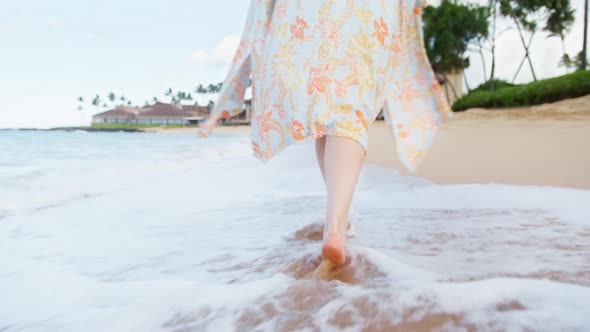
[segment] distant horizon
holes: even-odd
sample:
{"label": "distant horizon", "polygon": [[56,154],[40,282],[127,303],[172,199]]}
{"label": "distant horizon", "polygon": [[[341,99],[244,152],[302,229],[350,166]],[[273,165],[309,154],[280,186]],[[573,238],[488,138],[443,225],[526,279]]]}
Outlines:
{"label": "distant horizon", "polygon": [[[0,129],[28,128],[51,128],[55,127],[89,125],[91,116],[102,111],[88,108],[84,111],[77,111],[79,95],[89,99],[97,94],[105,96],[110,92],[126,95],[138,107],[154,96],[162,97],[168,88],[193,93],[196,85],[222,82],[237,46],[250,0],[219,0],[213,3],[207,2],[207,11],[202,10],[204,1],[177,0],[172,4],[153,1],[142,2],[129,0],[122,3],[110,0],[100,3],[71,3],[63,0],[47,3],[40,0],[33,0],[25,3],[5,3],[0,6],[0,33],[5,49],[14,51],[0,54],[0,68],[3,78],[0,82],[0,98],[3,102],[4,110],[0,119]],[[531,55],[538,79],[564,75],[567,69],[557,66],[562,53],[561,43],[558,37],[545,38],[546,33],[537,33],[534,39]],[[517,35],[513,30],[502,36],[497,47],[497,78],[510,81],[524,53]],[[583,0],[573,0],[572,4],[576,11],[576,21],[565,41],[565,49],[571,56],[580,51],[582,46]],[[471,89],[482,83],[484,78],[479,54],[470,53],[471,66],[464,71]],[[530,69],[525,64],[515,83],[532,81]],[[203,107],[210,99],[215,100],[215,94],[197,99]],[[490,57],[486,53],[489,76]],[[483,4],[484,0],[470,1]],[[441,2],[432,0],[433,6]]]}

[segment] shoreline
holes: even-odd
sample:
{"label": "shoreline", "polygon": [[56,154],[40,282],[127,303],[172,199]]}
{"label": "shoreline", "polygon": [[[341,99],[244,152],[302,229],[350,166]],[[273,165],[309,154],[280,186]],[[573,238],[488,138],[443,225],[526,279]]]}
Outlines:
{"label": "shoreline", "polygon": [[[590,189],[590,99],[590,95],[535,106],[488,110],[484,109],[470,109],[466,111],[455,112],[453,118],[439,127],[436,137],[424,160],[414,175],[441,184],[471,184],[492,183],[518,185],[549,186],[584,189]],[[395,143],[390,131],[384,121],[375,121],[369,129],[369,144],[366,162],[395,169],[404,175],[410,175],[398,159]],[[111,132],[122,131],[156,133],[197,133],[197,127],[170,128],[152,127],[123,129],[101,128],[87,130]],[[250,125],[219,126],[214,129],[214,133],[231,134],[250,134]],[[10,129],[14,130],[67,130],[71,131],[90,129],[77,127],[46,129]]]}
{"label": "shoreline", "polygon": [[[162,133],[192,133],[197,134],[198,127],[169,128],[156,127],[152,128],[145,128],[143,132]],[[216,126],[213,131],[213,133],[224,133],[222,134],[231,133],[249,133],[251,126],[249,125],[232,125],[228,126]]]}
{"label": "shoreline", "polygon": [[[441,184],[474,184],[491,183],[515,185],[549,186],[582,189],[590,189],[590,99],[590,95],[568,99],[553,103],[524,107],[491,110],[475,109],[454,113],[454,117],[439,127],[436,137],[422,164],[414,175]],[[366,163],[397,169],[402,175],[410,175],[398,159],[395,143],[385,121],[374,121],[369,132],[369,144]],[[249,133],[250,126],[215,127],[216,133]],[[155,132],[172,133],[187,133],[196,132],[195,128],[159,129]]]}

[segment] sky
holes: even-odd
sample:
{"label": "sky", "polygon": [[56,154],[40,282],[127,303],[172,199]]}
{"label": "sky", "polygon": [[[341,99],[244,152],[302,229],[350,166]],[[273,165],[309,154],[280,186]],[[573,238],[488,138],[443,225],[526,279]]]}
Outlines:
{"label": "sky", "polygon": [[[111,91],[125,96],[140,106],[153,97],[165,100],[164,92],[169,89],[191,92],[199,83],[206,85],[223,81],[229,64],[237,47],[250,0],[142,0],[78,0],[1,0],[0,5],[0,128],[21,128],[89,125],[92,114],[105,110],[95,108],[86,103],[83,111],[78,111],[78,97],[82,96],[87,100],[98,94],[104,96]],[[562,51],[560,39],[546,37],[546,33],[538,33],[533,41],[532,56],[538,79],[565,74],[565,69],[557,66]],[[511,81],[523,53],[517,33],[510,30],[499,39],[497,49],[498,77]],[[582,48],[582,26],[583,0],[571,0],[577,12],[576,22],[565,41],[566,51],[573,55]],[[482,65],[479,55],[471,55],[471,68],[465,71],[470,86],[474,87],[484,81]],[[527,66],[523,68],[516,83],[532,81],[532,76]],[[198,100],[204,104],[214,96]],[[475,3],[486,0],[474,0],[468,2]],[[488,55],[486,63],[489,69],[490,63]],[[437,0],[430,0],[434,6]]]}

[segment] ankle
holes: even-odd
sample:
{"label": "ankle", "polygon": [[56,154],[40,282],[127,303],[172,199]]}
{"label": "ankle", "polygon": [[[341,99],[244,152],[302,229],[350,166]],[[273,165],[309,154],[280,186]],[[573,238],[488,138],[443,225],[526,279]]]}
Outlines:
{"label": "ankle", "polygon": [[334,232],[340,234],[345,234],[347,230],[348,226],[348,221],[346,220],[344,221],[328,221],[326,224],[325,229],[328,233],[332,233]]}

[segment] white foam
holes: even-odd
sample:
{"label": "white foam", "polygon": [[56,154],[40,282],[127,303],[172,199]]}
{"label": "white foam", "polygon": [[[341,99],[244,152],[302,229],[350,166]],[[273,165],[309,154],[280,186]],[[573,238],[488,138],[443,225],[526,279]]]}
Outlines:
{"label": "white foam", "polygon": [[[265,165],[254,159],[245,140],[219,138],[193,160],[182,151],[191,141],[182,136],[168,136],[155,145],[157,158],[142,159],[157,162],[144,164],[148,171],[131,181],[126,170],[116,168],[130,159],[113,162],[83,150],[97,165],[110,165],[101,176],[80,177],[91,168],[68,157],[41,172],[60,185],[39,190],[34,189],[14,200],[27,213],[12,213],[0,222],[0,331],[103,331],[252,330],[273,331],[294,323],[297,329],[346,330],[372,329],[380,324],[408,324],[439,316],[442,322],[433,325],[440,330],[584,330],[590,322],[585,310],[590,303],[590,237],[588,203],[590,191],[540,187],[525,187],[487,184],[443,186],[371,165],[364,168],[355,198],[352,216],[356,235],[348,240],[353,258],[350,268],[358,280],[352,284],[296,277],[291,269],[312,266],[319,256],[319,241],[292,239],[295,230],[323,220],[325,208],[324,188],[315,161],[311,141],[295,145]],[[88,193],[89,188],[100,188],[100,195],[65,201],[61,193]],[[40,210],[29,209],[56,193],[56,206]],[[110,143],[103,152],[107,155],[122,148]],[[116,134],[136,145],[137,135]],[[24,190],[27,177],[9,190]],[[31,177],[31,188],[41,188],[39,178]],[[75,165],[66,173],[59,169],[71,161]],[[176,152],[166,153],[166,146],[177,147]],[[35,172],[35,166],[21,172]],[[100,185],[121,182],[121,186]]]}

